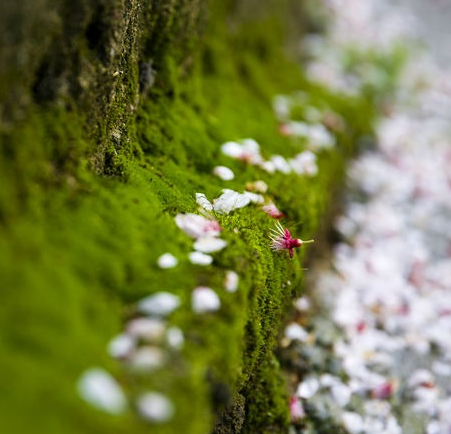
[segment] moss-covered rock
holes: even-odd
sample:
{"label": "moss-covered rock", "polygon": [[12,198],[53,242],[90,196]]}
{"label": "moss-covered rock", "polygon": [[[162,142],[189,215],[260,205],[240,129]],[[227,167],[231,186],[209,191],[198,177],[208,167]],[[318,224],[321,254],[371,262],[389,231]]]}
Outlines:
{"label": "moss-covered rock", "polygon": [[[141,433],[190,433],[225,432],[262,433],[284,432],[288,423],[287,396],[273,352],[280,323],[292,297],[300,292],[305,252],[300,252],[292,259],[270,249],[268,233],[274,222],[256,204],[218,217],[228,248],[214,255],[213,266],[195,266],[186,259],[193,242],[174,225],[175,214],[196,211],[195,192],[216,198],[225,187],[242,191],[247,181],[263,180],[270,186],[266,195],[277,203],[300,238],[313,237],[339,189],[344,165],[358,138],[371,131],[372,101],[335,95],[307,81],[295,59],[287,55],[287,37],[298,38],[297,22],[305,23],[301,1],[287,0],[206,2],[201,0],[165,1],[66,1],[12,2],[2,4],[0,58],[1,149],[0,154],[0,355],[0,421],[3,433]],[[274,95],[302,90],[312,104],[340,114],[344,128],[337,133],[337,146],[318,155],[319,174],[315,177],[269,173],[221,154],[220,143],[251,136],[261,144],[266,159],[275,153],[291,158],[303,145],[281,135],[271,106]],[[105,346],[136,313],[136,301],[159,290],[178,294],[182,306],[169,317],[169,324],[183,330],[186,345],[179,351],[163,347],[166,363],[153,373],[138,374],[109,356]],[[92,366],[101,366],[113,374],[125,392],[131,406],[124,414],[112,416],[90,407],[76,392],[79,375]],[[167,395],[175,405],[175,416],[166,423],[150,425],[135,412],[135,398],[150,389]],[[200,285],[216,288],[222,302],[217,313],[194,314],[190,305],[191,290]],[[237,293],[222,291],[224,273],[232,268],[241,276]],[[175,269],[163,270],[156,265],[158,256],[169,251],[181,260]],[[233,168],[235,179],[226,183],[210,173],[219,163]]]}

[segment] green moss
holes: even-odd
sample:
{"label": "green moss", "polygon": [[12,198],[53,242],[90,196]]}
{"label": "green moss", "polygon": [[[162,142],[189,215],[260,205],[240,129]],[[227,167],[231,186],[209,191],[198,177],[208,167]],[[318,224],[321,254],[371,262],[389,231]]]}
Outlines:
{"label": "green moss", "polygon": [[[299,293],[308,246],[292,259],[269,250],[268,233],[274,222],[254,205],[218,218],[229,246],[215,255],[213,266],[201,267],[190,264],[187,258],[193,242],[176,227],[173,217],[180,212],[196,211],[195,192],[203,192],[210,198],[217,197],[225,186],[242,191],[246,182],[261,179],[269,184],[268,194],[286,214],[294,233],[301,238],[313,238],[339,189],[346,159],[354,152],[358,138],[370,132],[374,110],[371,100],[340,97],[306,81],[298,64],[283,51],[286,13],[297,10],[296,1],[262,1],[255,15],[255,2],[211,2],[206,19],[204,2],[151,2],[142,10],[136,2],[81,2],[67,7],[72,17],[64,15],[66,37],[59,26],[49,35],[46,67],[37,75],[35,66],[18,85],[24,97],[20,116],[14,116],[2,126],[0,164],[0,273],[2,280],[0,311],[1,373],[0,417],[3,431],[13,433],[141,433],[209,433],[218,421],[217,432],[284,432],[288,423],[286,391],[273,353],[281,321],[293,297]],[[319,156],[320,173],[315,179],[266,173],[220,154],[220,143],[247,137],[258,140],[266,157],[276,153],[289,157],[300,151],[300,144],[280,135],[271,104],[274,95],[301,90],[317,105],[329,108],[344,117],[344,129],[337,135],[338,147]],[[148,375],[137,375],[107,355],[106,345],[135,313],[134,303],[146,295],[163,290],[179,295],[183,305],[169,318],[169,323],[184,330],[186,342],[182,352],[166,349],[166,367]],[[76,381],[84,370],[92,366],[103,366],[120,381],[132,405],[123,416],[108,416],[88,406],[76,393]],[[177,408],[173,421],[150,427],[137,416],[133,407],[134,397],[151,388],[169,396]],[[221,310],[214,314],[194,315],[190,306],[191,289],[199,285],[211,286],[221,295]],[[226,270],[233,269],[241,276],[238,293],[227,293],[221,289]],[[158,257],[169,250],[181,260],[178,268],[163,271],[155,265]],[[210,174],[218,163],[232,167],[237,177],[227,184]],[[153,86],[140,86],[141,64],[151,62],[157,73]],[[36,76],[41,86],[56,85],[56,91],[42,100],[36,97]],[[60,53],[68,60],[73,73],[55,68]]]}

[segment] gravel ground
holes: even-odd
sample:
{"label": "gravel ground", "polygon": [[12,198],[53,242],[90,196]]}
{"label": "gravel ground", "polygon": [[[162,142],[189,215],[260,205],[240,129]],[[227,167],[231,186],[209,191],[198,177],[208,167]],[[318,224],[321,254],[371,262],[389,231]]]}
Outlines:
{"label": "gravel ground", "polygon": [[[310,65],[310,75],[341,92],[356,94],[367,84],[380,85],[384,72],[365,65],[365,74],[350,76],[341,56],[348,47],[362,51],[375,50],[386,56],[394,55],[391,47],[401,44],[408,49],[410,58],[402,73],[392,100],[378,126],[376,145],[354,161],[349,170],[349,188],[344,213],[337,220],[335,225],[342,241],[335,246],[332,257],[311,272],[311,296],[296,301],[297,316],[284,333],[282,361],[290,369],[293,388],[291,406],[294,433],[319,433],[338,432],[382,434],[449,434],[451,430],[451,125],[451,81],[447,69],[451,64],[451,51],[447,44],[451,18],[451,3],[443,1],[402,1],[393,6],[374,1],[332,0],[326,3],[335,16],[327,40],[313,42],[314,52],[321,53]],[[427,49],[417,50],[418,40]]]}

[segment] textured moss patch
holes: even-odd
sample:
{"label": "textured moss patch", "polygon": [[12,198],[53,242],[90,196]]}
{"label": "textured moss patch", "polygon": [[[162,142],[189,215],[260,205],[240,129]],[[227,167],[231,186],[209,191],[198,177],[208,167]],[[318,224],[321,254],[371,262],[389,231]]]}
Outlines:
{"label": "textured moss patch", "polygon": [[[274,199],[300,238],[312,238],[338,189],[346,158],[352,153],[357,139],[370,131],[373,112],[371,101],[336,96],[306,81],[298,64],[287,56],[283,49],[289,12],[298,11],[297,2],[259,2],[258,14],[254,2],[212,2],[207,10],[204,3],[187,0],[183,2],[151,2],[145,7],[135,2],[80,2],[59,11],[27,75],[11,79],[22,102],[9,112],[11,94],[3,98],[0,164],[0,274],[2,278],[0,312],[1,423],[4,433],[109,433],[114,432],[209,433],[218,421],[218,432],[284,432],[287,424],[287,397],[273,353],[280,322],[293,296],[299,293],[306,251],[300,251],[293,260],[269,249],[268,231],[274,222],[255,205],[218,217],[228,248],[216,254],[214,264],[204,268],[190,264],[187,259],[193,242],[176,227],[173,218],[177,213],[195,211],[195,192],[216,198],[224,186],[242,191],[246,182],[261,179],[269,184],[268,196]],[[271,103],[274,95],[298,90],[344,117],[346,127],[338,136],[338,148],[319,155],[319,176],[312,178],[267,173],[220,154],[220,143],[247,137],[258,140],[266,157],[276,153],[289,157],[299,151],[299,144],[279,134]],[[183,303],[168,321],[184,330],[186,342],[183,351],[168,351],[166,367],[147,375],[135,375],[107,355],[106,345],[135,313],[134,302],[161,289],[178,295]],[[91,408],[77,396],[76,381],[84,370],[92,366],[102,366],[115,376],[130,398],[131,408],[122,416],[110,416]],[[133,407],[134,398],[148,389],[162,392],[174,402],[176,414],[167,424],[150,426],[138,417]],[[198,285],[209,285],[217,291],[223,304],[216,314],[193,315],[190,305],[191,290]],[[224,273],[233,268],[241,277],[237,294],[221,290]],[[157,257],[168,250],[181,260],[178,268],[161,271],[156,264]],[[227,184],[210,174],[218,163],[232,167],[237,177]],[[48,18],[52,5],[43,2],[39,13]],[[27,52],[27,39],[39,34],[33,31],[17,46]],[[58,63],[62,54],[68,63]]]}

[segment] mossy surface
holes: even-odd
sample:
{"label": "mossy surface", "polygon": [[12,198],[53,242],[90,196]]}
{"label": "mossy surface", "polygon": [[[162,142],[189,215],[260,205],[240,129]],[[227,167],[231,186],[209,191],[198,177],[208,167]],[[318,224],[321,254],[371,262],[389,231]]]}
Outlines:
{"label": "mossy surface", "polygon": [[[173,223],[176,213],[196,211],[195,192],[216,198],[225,187],[243,191],[245,182],[263,179],[269,186],[268,194],[288,218],[297,237],[314,238],[334,196],[338,195],[345,161],[353,152],[358,139],[371,131],[372,101],[336,95],[306,81],[298,64],[283,51],[286,27],[291,28],[295,11],[301,22],[299,2],[184,2],[151,2],[145,7],[137,2],[79,2],[54,10],[51,2],[41,2],[38,13],[54,24],[46,32],[32,24],[38,19],[10,6],[27,32],[15,47],[28,53],[27,39],[42,34],[44,39],[27,71],[15,76],[15,63],[1,76],[2,118],[0,165],[0,324],[0,431],[7,433],[170,433],[198,433],[219,432],[267,433],[284,432],[288,422],[287,395],[273,353],[281,320],[294,295],[299,294],[307,247],[290,260],[288,255],[270,251],[268,233],[274,222],[255,205],[218,217],[228,247],[216,255],[212,267],[193,266],[186,257],[193,243]],[[267,173],[220,154],[220,143],[250,136],[260,142],[264,156],[279,154],[291,158],[301,145],[281,135],[271,106],[273,95],[303,90],[311,102],[340,114],[346,127],[337,134],[337,147],[319,154],[319,174],[313,178]],[[168,321],[185,332],[185,348],[179,352],[169,351],[166,367],[146,375],[135,375],[108,355],[105,347],[134,313],[134,304],[142,297],[161,290],[177,294],[183,303]],[[112,373],[130,397],[130,409],[122,416],[110,416],[90,407],[77,395],[76,384],[83,370],[98,365]],[[134,398],[145,390],[157,390],[171,398],[177,410],[173,419],[165,424],[148,426],[133,409]],[[221,309],[215,314],[194,315],[190,306],[191,289],[199,285],[211,286],[221,295]],[[241,276],[237,294],[221,290],[225,270],[233,269]],[[168,251],[182,260],[177,268],[165,271],[156,266],[157,257]],[[225,184],[210,173],[219,163],[232,167],[237,177]],[[13,55],[2,50],[3,59]]]}

